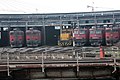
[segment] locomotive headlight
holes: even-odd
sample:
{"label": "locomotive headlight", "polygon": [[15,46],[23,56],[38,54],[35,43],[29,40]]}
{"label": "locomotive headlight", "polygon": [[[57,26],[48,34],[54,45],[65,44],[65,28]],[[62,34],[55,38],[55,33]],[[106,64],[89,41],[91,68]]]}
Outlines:
{"label": "locomotive headlight", "polygon": [[109,36],[106,37],[109,38]]}
{"label": "locomotive headlight", "polygon": [[14,39],[11,40],[14,41]]}

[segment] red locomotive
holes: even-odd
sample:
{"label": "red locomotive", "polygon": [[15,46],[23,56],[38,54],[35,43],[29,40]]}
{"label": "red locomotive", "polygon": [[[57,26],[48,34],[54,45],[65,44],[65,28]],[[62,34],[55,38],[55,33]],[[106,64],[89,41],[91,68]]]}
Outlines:
{"label": "red locomotive", "polygon": [[93,28],[89,29],[90,34],[89,32],[89,41],[92,46],[96,46],[103,45],[105,40],[105,37],[104,28]]}
{"label": "red locomotive", "polygon": [[119,42],[119,29],[116,27],[112,27],[114,28],[106,28],[105,32],[106,30],[105,35],[106,41],[106,45],[113,45],[118,42]]}
{"label": "red locomotive", "polygon": [[74,31],[73,35],[76,47],[77,46],[83,46],[88,44],[89,36],[89,32],[87,28],[75,28]]}
{"label": "red locomotive", "polygon": [[9,32],[10,42],[10,46],[13,47],[22,47],[24,42],[24,32],[17,28],[13,29],[13,30]]}
{"label": "red locomotive", "polygon": [[41,31],[37,30],[35,30],[32,28],[30,28],[30,29],[26,31],[26,43],[27,47],[35,47],[40,45],[41,43]]}

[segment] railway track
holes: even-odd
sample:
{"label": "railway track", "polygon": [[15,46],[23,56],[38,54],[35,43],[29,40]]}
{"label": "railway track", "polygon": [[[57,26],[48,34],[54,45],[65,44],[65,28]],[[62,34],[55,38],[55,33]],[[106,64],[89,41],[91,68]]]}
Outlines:
{"label": "railway track", "polygon": [[[47,64],[54,64],[59,63],[57,64],[68,63],[78,63],[76,62],[81,63],[110,63],[114,62],[114,58],[110,58],[98,59],[88,58],[90,59],[77,59],[79,60],[75,59],[71,59],[67,60],[66,59],[60,60],[51,60],[47,59],[43,61],[45,62],[42,63]],[[13,61],[9,61],[10,64],[41,64],[42,62],[42,60],[17,60]],[[1,60],[0,63],[0,64],[4,64],[9,63],[5,60]],[[118,58],[115,59],[117,60],[115,61],[120,62],[120,59]]]}
{"label": "railway track", "polygon": [[[52,47],[48,47],[42,46],[43,47],[29,48],[25,48],[27,47],[21,48],[0,48],[0,60],[7,60],[9,57],[9,60],[14,61],[14,60],[18,61],[20,60],[24,61],[35,60],[41,60],[41,58],[45,59],[46,61],[46,59],[53,60],[60,60],[69,59],[73,60],[77,58],[77,53],[78,55],[78,57],[79,59],[84,58],[90,58],[88,57],[92,58],[91,57],[95,59],[95,58],[99,58],[99,56],[100,52],[99,47],[60,47],[56,46]],[[111,55],[108,57],[114,57],[119,58],[120,56],[120,49],[116,47],[104,47],[105,56],[106,55]]]}

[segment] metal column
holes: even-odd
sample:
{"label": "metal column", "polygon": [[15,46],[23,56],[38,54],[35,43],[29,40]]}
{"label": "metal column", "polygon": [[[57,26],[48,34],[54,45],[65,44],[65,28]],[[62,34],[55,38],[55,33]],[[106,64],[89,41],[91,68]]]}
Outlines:
{"label": "metal column", "polygon": [[7,75],[10,76],[9,64],[9,53],[7,53]]}
{"label": "metal column", "polygon": [[44,72],[44,53],[42,51],[42,72]]}
{"label": "metal column", "polygon": [[44,21],[45,16],[43,14],[43,29],[44,41],[43,40],[45,46],[46,44],[46,32],[45,29],[46,31],[45,24],[45,19]]}

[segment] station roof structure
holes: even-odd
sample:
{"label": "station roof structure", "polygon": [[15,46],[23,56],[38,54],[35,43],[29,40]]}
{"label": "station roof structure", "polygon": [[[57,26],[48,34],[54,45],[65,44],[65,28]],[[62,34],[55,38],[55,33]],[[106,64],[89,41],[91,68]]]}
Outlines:
{"label": "station roof structure", "polygon": [[68,25],[68,26],[72,24],[70,23],[75,23],[80,26],[92,26],[96,24],[99,26],[107,25],[118,24],[120,23],[120,10],[114,10],[112,11],[103,11],[87,12],[81,12],[65,13],[54,13],[38,14],[39,13],[33,14],[0,14],[0,27],[27,27],[25,26],[32,27],[30,26],[34,27],[39,26],[37,27],[46,26],[62,26],[60,25],[64,26]]}

